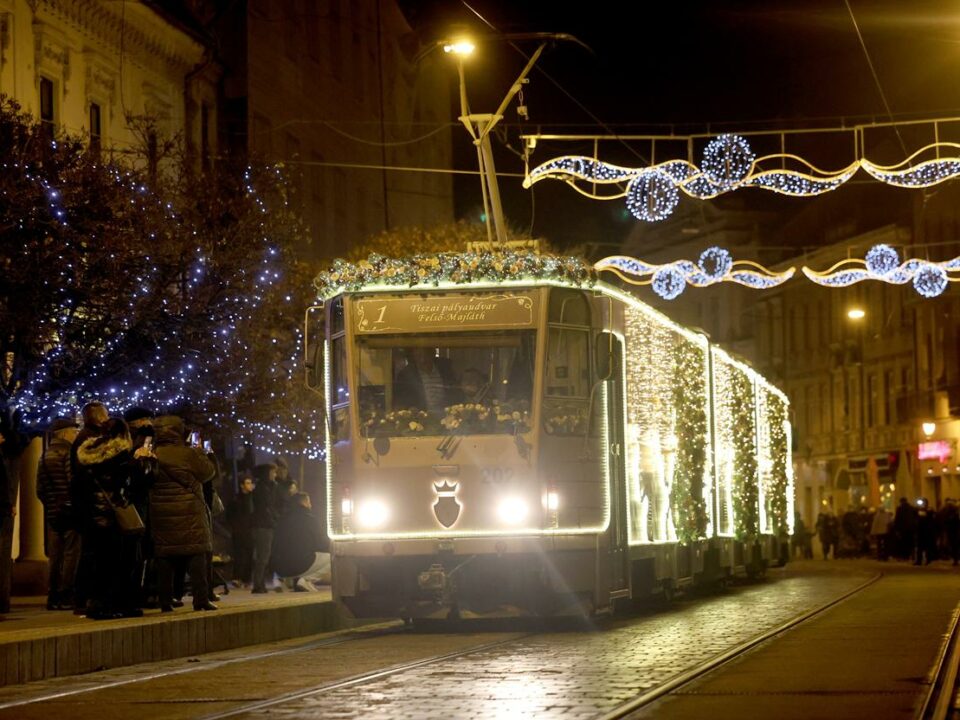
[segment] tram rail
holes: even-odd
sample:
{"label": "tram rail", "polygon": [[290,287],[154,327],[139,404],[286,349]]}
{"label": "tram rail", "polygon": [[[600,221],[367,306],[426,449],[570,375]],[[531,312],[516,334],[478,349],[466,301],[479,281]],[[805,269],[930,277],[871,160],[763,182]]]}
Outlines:
{"label": "tram rail", "polygon": [[931,683],[918,717],[922,720],[943,720],[957,716],[958,708],[957,703],[960,696],[960,678],[957,673],[960,669],[960,603],[954,611],[950,627],[946,634],[933,670]]}
{"label": "tram rail", "polygon": [[689,684],[750,651],[756,647],[777,637],[789,630],[820,615],[863,591],[877,582],[883,577],[883,573],[879,573],[862,584],[831,600],[813,609],[800,614],[725,652],[690,668],[645,693],[598,716],[596,720],[621,720],[659,699]]}

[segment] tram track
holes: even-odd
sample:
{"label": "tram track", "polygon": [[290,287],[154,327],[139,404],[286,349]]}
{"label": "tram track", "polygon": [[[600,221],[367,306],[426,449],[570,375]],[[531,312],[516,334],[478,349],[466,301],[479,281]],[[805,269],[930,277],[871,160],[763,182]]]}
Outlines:
{"label": "tram track", "polygon": [[950,627],[945,637],[933,669],[930,686],[918,715],[919,720],[943,720],[957,716],[957,702],[960,695],[960,637],[960,604],[954,611]]}
{"label": "tram track", "polygon": [[649,705],[661,698],[695,681],[738,658],[755,648],[820,615],[860,593],[877,582],[883,577],[883,573],[879,573],[862,584],[831,600],[811,610],[800,614],[724,652],[690,668],[645,693],[634,698],[597,717],[596,720],[620,720]]}
{"label": "tram track", "polygon": [[320,639],[288,647],[280,648],[204,662],[192,662],[187,666],[95,682],[77,687],[8,700],[0,700],[0,711],[44,702],[61,700],[74,696],[140,683],[215,669],[236,664],[277,658],[335,646],[362,639],[372,639],[400,634],[407,631],[401,621],[393,621],[356,629],[342,631],[331,636],[329,634]]}

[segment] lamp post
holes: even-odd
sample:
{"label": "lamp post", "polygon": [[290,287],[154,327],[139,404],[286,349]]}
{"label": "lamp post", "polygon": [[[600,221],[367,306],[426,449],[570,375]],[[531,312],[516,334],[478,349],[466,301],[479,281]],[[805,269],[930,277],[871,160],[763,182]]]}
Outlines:
{"label": "lamp post", "polygon": [[507,242],[506,229],[496,175],[490,133],[503,118],[503,114],[510,102],[521,89],[533,67],[549,43],[553,41],[571,41],[586,47],[572,35],[560,33],[524,33],[501,35],[497,37],[505,41],[538,39],[539,44],[519,75],[512,84],[495,112],[491,114],[478,114],[470,111],[466,88],[464,60],[474,52],[475,46],[473,42],[465,38],[439,43],[445,52],[456,57],[459,81],[460,115],[459,119],[470,135],[476,147],[486,221],[488,241],[493,244],[495,234],[497,243]]}
{"label": "lamp post", "polygon": [[859,400],[860,451],[865,453],[865,424],[867,395],[865,385],[864,353],[865,349],[864,334],[865,311],[859,307],[852,307],[847,310],[847,318],[856,324],[859,348],[858,360],[859,370]]}

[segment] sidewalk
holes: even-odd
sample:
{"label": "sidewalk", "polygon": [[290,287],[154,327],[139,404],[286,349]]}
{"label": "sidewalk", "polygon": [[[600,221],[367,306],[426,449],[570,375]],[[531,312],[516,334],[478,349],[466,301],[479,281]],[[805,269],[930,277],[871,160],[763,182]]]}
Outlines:
{"label": "sidewalk", "polygon": [[193,612],[189,603],[170,614],[148,609],[142,618],[95,621],[64,611],[46,611],[44,598],[13,598],[11,613],[0,617],[0,685],[7,685],[147,662],[165,660],[315,634],[343,627],[347,622],[330,598],[329,589],[314,593],[287,592],[253,596],[248,590],[232,590],[217,603],[219,610],[215,612]]}

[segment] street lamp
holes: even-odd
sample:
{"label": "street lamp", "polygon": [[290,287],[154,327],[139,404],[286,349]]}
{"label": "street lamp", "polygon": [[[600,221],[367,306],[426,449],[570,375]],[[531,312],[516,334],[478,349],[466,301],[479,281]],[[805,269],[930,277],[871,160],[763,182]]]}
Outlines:
{"label": "street lamp", "polygon": [[936,423],[931,421],[927,421],[922,423],[921,427],[924,434],[927,439],[931,438],[936,430]]}
{"label": "street lamp", "polygon": [[865,316],[865,311],[861,308],[856,307],[850,308],[847,312],[847,317],[852,320],[857,321],[862,320]]}
{"label": "street lamp", "polygon": [[503,114],[514,96],[521,91],[527,77],[549,43],[557,41],[571,41],[587,47],[572,35],[560,33],[524,33],[499,35],[499,39],[510,42],[516,40],[538,40],[539,44],[493,114],[479,114],[470,112],[467,96],[463,60],[474,52],[475,46],[473,42],[463,38],[439,43],[445,52],[457,58],[461,115],[458,119],[466,128],[476,147],[489,243],[494,243],[494,229],[497,243],[507,242],[506,229],[495,170],[490,133],[503,118]]}

